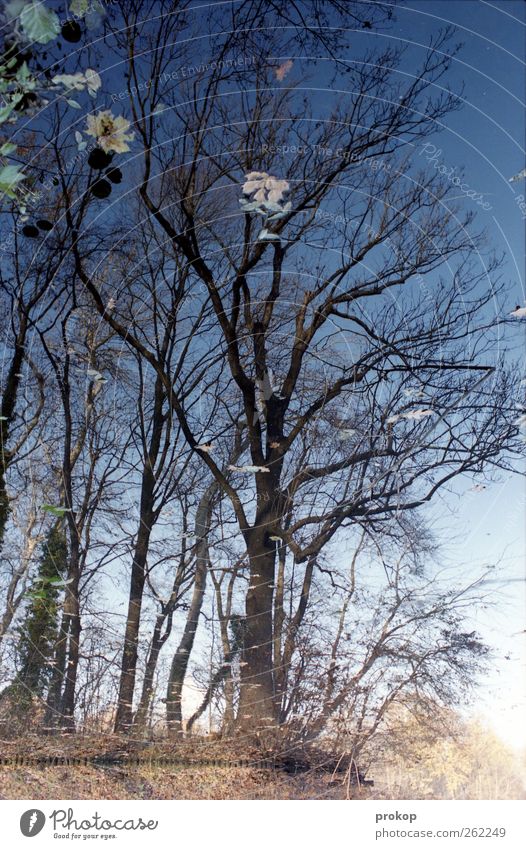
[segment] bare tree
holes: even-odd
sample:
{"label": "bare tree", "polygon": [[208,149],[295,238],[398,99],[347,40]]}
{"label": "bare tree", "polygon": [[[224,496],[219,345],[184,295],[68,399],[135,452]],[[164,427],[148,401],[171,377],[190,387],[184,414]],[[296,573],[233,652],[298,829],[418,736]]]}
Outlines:
{"label": "bare tree", "polygon": [[[70,561],[48,709],[73,728],[80,679],[85,705],[89,688],[82,665],[81,619],[88,618],[91,636],[110,615],[99,596],[97,552],[105,549],[126,574],[127,614],[98,660],[96,700],[107,705],[116,697],[115,731],[144,730],[153,704],[161,651],[171,655],[166,698],[168,727],[178,734],[183,726],[182,697],[204,616],[219,639],[201,705],[189,719],[190,728],[207,707],[224,700],[224,729],[259,730],[296,722],[298,709],[314,734],[352,710],[356,738],[379,723],[389,706],[377,695],[389,685],[394,698],[430,688],[436,669],[443,670],[444,700],[455,695],[445,685],[462,669],[474,674],[484,647],[460,622],[463,599],[406,565],[418,547],[427,552],[423,509],[458,479],[490,479],[525,448],[519,439],[513,369],[499,353],[494,310],[506,312],[506,290],[498,278],[499,262],[445,177],[421,167],[413,152],[461,102],[446,86],[453,49],[450,30],[437,33],[412,76],[405,73],[400,49],[363,47],[359,61],[345,62],[349,34],[389,26],[390,10],[382,4],[277,0],[213,5],[204,27],[214,46],[211,62],[200,61],[191,3],[144,4],[122,0],[107,25],[117,55],[125,60],[121,90],[136,135],[114,191],[91,156],[68,159],[58,140],[59,114],[48,140],[58,163],[60,261],[53,271],[55,292],[37,323],[40,344],[52,369],[56,388],[32,402],[61,412],[58,500],[68,526]],[[343,95],[332,102],[307,94],[311,79],[280,59],[299,47],[321,57],[313,69]],[[364,553],[380,562],[402,539],[411,541],[409,558],[386,564],[385,600],[379,601],[365,579]],[[78,310],[91,334],[84,342],[90,379],[82,389],[72,380],[71,325]],[[105,403],[104,370],[119,376],[114,410]],[[106,508],[116,479],[130,501]],[[348,546],[350,573],[344,575],[338,557]],[[369,600],[373,622],[363,614]]]}
{"label": "bare tree", "polygon": [[67,246],[61,244],[45,264],[31,262],[31,252],[15,231],[12,249],[4,251],[0,277],[0,294],[3,312],[6,317],[6,336],[4,346],[2,391],[0,407],[0,549],[2,545],[10,511],[10,500],[7,481],[9,471],[21,453],[31,449],[31,437],[37,428],[44,404],[43,376],[30,352],[34,322],[39,319],[51,308],[59,293],[53,292],[49,295],[51,283],[67,252]]}
{"label": "bare tree", "polygon": [[[419,71],[404,85],[393,72],[400,55],[394,49],[350,71],[351,93],[325,124],[318,128],[294,85],[273,95],[269,70],[259,66],[246,71],[240,86],[252,95],[226,103],[222,93],[223,71],[198,74],[187,86],[188,99],[168,95],[178,131],[167,134],[162,121],[151,120],[159,92],[130,98],[143,159],[137,188],[146,213],[166,237],[166,245],[186,276],[200,283],[202,303],[214,312],[213,337],[224,353],[228,376],[217,383],[217,395],[243,407],[248,435],[247,462],[227,472],[211,453],[201,451],[186,402],[156,351],[116,316],[106,314],[100,293],[76,255],[76,268],[102,317],[160,376],[189,448],[200,456],[231,503],[250,563],[251,578],[245,604],[246,628],[239,711],[248,726],[277,719],[274,646],[274,611],[278,540],[289,550],[298,568],[305,564],[303,605],[307,603],[312,573],[325,546],[349,525],[386,528],[392,516],[420,507],[456,476],[496,466],[506,450],[517,450],[515,410],[506,400],[511,381],[494,360],[488,306],[496,293],[481,285],[497,264],[476,267],[482,243],[470,216],[456,207],[450,186],[438,175],[416,171],[404,151],[422,139],[458,104],[453,94],[431,94],[448,70],[447,32],[436,37]],[[271,174],[289,184],[291,201],[262,231],[256,203],[240,211],[241,185],[253,171],[253,186]],[[129,79],[144,72],[130,50]],[[245,508],[249,492],[255,494],[254,510]],[[225,432],[218,421],[217,440]]]}

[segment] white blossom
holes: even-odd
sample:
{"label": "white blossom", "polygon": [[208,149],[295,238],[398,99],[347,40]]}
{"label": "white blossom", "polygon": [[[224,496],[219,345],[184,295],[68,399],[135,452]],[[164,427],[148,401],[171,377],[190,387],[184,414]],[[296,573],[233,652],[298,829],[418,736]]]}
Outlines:
{"label": "white blossom", "polygon": [[110,110],[105,110],[93,115],[89,115],[87,119],[87,135],[94,136],[100,148],[108,153],[111,152],[120,153],[129,151],[128,142],[132,141],[134,137],[134,133],[126,134],[130,126],[130,122],[122,116],[114,116]]}

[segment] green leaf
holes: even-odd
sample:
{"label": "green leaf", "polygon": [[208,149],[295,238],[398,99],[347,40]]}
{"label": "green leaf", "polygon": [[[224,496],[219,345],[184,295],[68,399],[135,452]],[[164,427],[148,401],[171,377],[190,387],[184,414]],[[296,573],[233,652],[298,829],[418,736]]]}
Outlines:
{"label": "green leaf", "polygon": [[32,0],[32,2],[23,8],[20,14],[19,19],[25,35],[29,40],[41,44],[45,44],[57,37],[60,32],[60,22],[58,17],[55,12],[46,8],[44,4],[38,0]]}
{"label": "green leaf", "polygon": [[77,17],[82,18],[88,10],[89,6],[89,0],[72,0],[69,6],[69,10],[71,14]]}
{"label": "green leaf", "polygon": [[87,145],[87,141],[84,140],[82,134],[76,130],[75,134],[75,138],[77,145],[79,151],[82,151],[86,149]]}
{"label": "green leaf", "polygon": [[67,512],[71,512],[71,509],[60,506],[55,506],[47,504],[43,504],[41,508],[43,511],[51,514],[58,517],[63,517]]}
{"label": "green leaf", "polygon": [[31,72],[26,62],[23,62],[22,66],[18,70],[16,76],[16,81],[19,87],[25,92],[33,91],[36,87],[36,81]]}
{"label": "green leaf", "polygon": [[8,102],[5,106],[0,108],[0,124],[6,121],[10,116],[16,104],[14,97],[9,104]]}
{"label": "green leaf", "polygon": [[81,105],[76,101],[72,99],[67,99],[66,101],[70,107],[77,109],[81,109]]}
{"label": "green leaf", "polygon": [[16,188],[18,183],[25,179],[25,175],[20,170],[18,165],[8,165],[0,168],[0,192],[11,198],[16,198]]}
{"label": "green leaf", "polygon": [[91,0],[90,8],[89,8],[85,15],[85,22],[87,30],[90,31],[97,29],[102,23],[103,19],[107,13],[102,2],[99,0]]}
{"label": "green leaf", "polygon": [[18,146],[9,142],[7,142],[0,146],[0,155],[7,156],[12,153],[16,151],[17,147]]}
{"label": "green leaf", "polygon": [[18,18],[26,3],[26,0],[11,0],[11,2],[7,3],[4,8],[4,12],[9,21],[14,21]]}

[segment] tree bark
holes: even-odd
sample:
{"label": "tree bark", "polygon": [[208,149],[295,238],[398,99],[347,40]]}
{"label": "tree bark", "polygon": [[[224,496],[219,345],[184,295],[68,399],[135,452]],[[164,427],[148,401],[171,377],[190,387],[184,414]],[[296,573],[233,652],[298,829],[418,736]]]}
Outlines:
{"label": "tree bark", "polygon": [[210,525],[213,497],[217,490],[217,485],[215,481],[206,490],[199,503],[195,521],[195,534],[197,539],[196,564],[194,587],[187,618],[181,639],[172,661],[168,682],[166,702],[166,713],[168,729],[171,734],[182,734],[182,690],[197,629],[205,592],[209,558],[207,537]]}
{"label": "tree bark", "polygon": [[[118,700],[115,722],[115,733],[127,732],[131,728],[133,715],[132,711],[138,653],[138,644],[142,604],[146,574],[146,568],[152,523],[151,506],[153,487],[153,475],[149,486],[143,486],[143,504],[141,508],[141,520],[133,558],[130,589],[120,677]],[[148,502],[149,508],[145,508]]]}
{"label": "tree bark", "polygon": [[164,426],[163,405],[165,397],[162,379],[158,375],[155,382],[154,407],[152,415],[152,429],[149,445],[144,447],[139,524],[132,565],[128,607],[121,668],[117,708],[114,729],[116,733],[127,733],[133,723],[133,701],[135,686],[141,613],[151,532],[155,519],[154,507],[155,497],[155,465],[159,455],[161,438]]}
{"label": "tree bark", "polygon": [[[68,512],[69,546],[66,593],[64,598],[62,618],[55,645],[54,656],[54,666],[46,703],[45,725],[50,728],[59,727],[69,731],[75,731],[74,713],[76,684],[78,669],[81,626],[79,593],[80,571],[80,551],[81,545],[75,515]],[[70,468],[65,465],[64,468],[69,476],[66,480],[67,498],[71,504]]]}
{"label": "tree bark", "polygon": [[232,670],[233,650],[234,644],[230,642],[228,628],[231,614],[232,600],[232,592],[230,591],[227,596],[227,602],[225,611],[223,608],[223,601],[221,593],[221,585],[212,574],[216,596],[216,608],[219,621],[222,649],[224,661],[227,665],[224,672],[224,692],[225,706],[222,723],[222,733],[226,735],[230,732],[234,725],[235,716],[234,707],[234,687],[232,675]]}
{"label": "tree bark", "polygon": [[153,690],[153,685],[155,673],[160,652],[166,640],[166,634],[162,635],[162,628],[166,617],[164,613],[160,613],[157,617],[154,628],[150,649],[147,660],[141,694],[139,704],[133,722],[134,727],[140,732],[143,732],[146,728]]}
{"label": "tree bark", "polygon": [[277,673],[276,694],[276,702],[280,715],[280,720],[284,721],[286,717],[286,700],[289,671],[296,646],[296,638],[307,608],[311,589],[316,556],[312,555],[309,559],[306,566],[299,603],[296,611],[288,625],[283,650],[278,662],[279,668]]}
{"label": "tree bark", "polygon": [[61,726],[66,730],[74,732],[75,728],[74,712],[75,704],[75,692],[78,669],[81,626],[79,597],[78,593],[79,576],[77,571],[77,576],[67,590],[70,600],[69,607],[71,608],[67,660],[64,678],[64,687],[61,704],[60,715]]}
{"label": "tree bark", "polygon": [[246,611],[244,644],[242,654],[240,681],[240,696],[237,725],[242,731],[250,731],[254,729],[276,724],[277,718],[275,703],[275,688],[273,664],[273,591],[276,553],[274,543],[270,540],[268,531],[257,522],[256,529],[250,532],[248,545],[251,570],[250,582],[246,600]]}
{"label": "tree bark", "polygon": [[68,593],[64,602],[60,628],[55,646],[53,671],[46,701],[45,724],[46,729],[50,730],[60,727],[61,723],[62,685],[65,678],[68,642],[74,610],[73,597]]}
{"label": "tree bark", "polygon": [[19,567],[14,571],[9,581],[6,593],[6,602],[0,626],[0,643],[8,631],[15,615],[24,596],[24,583],[34,551],[39,541],[39,537],[33,537],[32,534],[36,520],[36,514],[31,510],[24,533],[25,537],[24,547],[21,555]]}
{"label": "tree bark", "polygon": [[5,531],[10,511],[10,505],[6,485],[6,476],[9,465],[12,461],[12,457],[6,446],[9,434],[9,430],[14,420],[20,380],[20,374],[25,356],[25,344],[28,324],[26,315],[22,314],[20,321],[20,325],[15,342],[13,355],[6,378],[5,389],[0,404],[0,537],[0,551],[3,545]]}

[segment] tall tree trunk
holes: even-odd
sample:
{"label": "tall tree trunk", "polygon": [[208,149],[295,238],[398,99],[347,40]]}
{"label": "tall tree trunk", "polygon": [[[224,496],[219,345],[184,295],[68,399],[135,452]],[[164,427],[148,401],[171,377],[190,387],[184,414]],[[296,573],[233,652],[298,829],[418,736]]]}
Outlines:
{"label": "tall tree trunk", "polygon": [[21,379],[20,375],[25,356],[25,343],[27,335],[27,317],[23,314],[20,320],[20,325],[14,345],[14,351],[6,378],[4,391],[0,404],[0,552],[2,548],[10,509],[6,477],[9,465],[12,461],[12,457],[6,446],[9,435],[9,430],[14,421],[19,387]]}
{"label": "tall tree trunk", "polygon": [[[60,724],[65,730],[74,731],[75,727],[74,717],[75,695],[79,658],[79,648],[81,627],[79,591],[80,575],[81,543],[74,513],[68,513],[68,524],[70,540],[70,547],[65,604],[69,615],[68,637],[63,680],[63,691],[60,703]],[[72,504],[71,487],[71,469],[69,469],[69,477],[67,481],[68,501]]]}
{"label": "tall tree trunk", "polygon": [[[212,580],[215,588],[217,613],[220,625],[223,661],[216,673],[212,676],[203,700],[200,706],[188,720],[186,731],[190,733],[196,721],[200,718],[211,703],[214,694],[222,683],[224,690],[225,707],[221,729],[222,734],[228,734],[233,728],[235,719],[234,708],[234,688],[232,674],[232,663],[241,650],[244,638],[244,618],[237,615],[231,615],[232,595],[233,583],[231,584],[227,597],[226,611],[223,610],[223,602],[221,594],[221,582],[216,579],[212,572]],[[232,629],[232,640],[229,639],[228,630],[229,622]]]}
{"label": "tall tree trunk", "polygon": [[147,723],[151,725],[153,704],[152,699],[154,678],[161,649],[168,639],[172,630],[174,612],[180,599],[181,585],[185,575],[186,561],[186,552],[182,551],[175,575],[170,598],[156,617],[150,648],[147,659],[139,705],[133,721],[134,727],[140,732],[145,732]]}
{"label": "tall tree trunk", "polygon": [[[274,666],[274,638],[273,606],[276,576],[276,542],[270,538],[279,530],[285,510],[284,498],[279,485],[281,462],[272,466],[271,472],[257,477],[257,507],[254,526],[244,533],[250,567],[250,581],[245,604],[244,636],[240,677],[240,693],[236,726],[245,733],[258,729],[278,725],[278,711],[276,703],[276,684]],[[281,438],[283,424],[269,414],[267,420],[269,439]]]}
{"label": "tall tree trunk", "polygon": [[157,617],[154,628],[150,649],[147,660],[139,705],[133,720],[133,725],[139,732],[143,732],[146,728],[153,691],[153,683],[158,660],[161,649],[167,638],[167,634],[162,634],[162,630],[166,617],[165,613],[160,613]]}
{"label": "tall tree trunk", "polygon": [[317,557],[313,555],[309,559],[306,566],[299,603],[296,612],[288,624],[283,651],[280,657],[275,659],[276,666],[280,666],[276,674],[276,703],[279,711],[280,721],[285,721],[287,712],[286,701],[289,672],[296,645],[297,635],[302,623],[307,608],[312,585],[312,580]]}
{"label": "tall tree trunk", "polygon": [[235,722],[234,699],[234,684],[230,667],[225,678],[224,688],[225,707],[221,729],[223,735],[227,736],[231,733]]}
{"label": "tall tree trunk", "polygon": [[78,576],[69,587],[67,591],[71,596],[70,606],[71,610],[67,656],[64,679],[64,688],[61,703],[60,714],[61,726],[66,730],[71,731],[75,730],[74,710],[75,706],[75,693],[78,670],[80,635],[81,631],[80,608],[78,592]]}
{"label": "tall tree trunk", "polygon": [[45,725],[49,727],[59,727],[71,731],[75,730],[74,714],[76,681],[78,672],[79,650],[81,627],[79,593],[80,570],[79,566],[80,556],[80,542],[75,528],[72,535],[72,551],[70,552],[67,576],[68,582],[63,607],[62,619],[55,646],[53,671],[47,697],[45,720]]}
{"label": "tall tree trunk", "polygon": [[273,665],[273,599],[276,555],[274,542],[269,539],[269,532],[262,523],[256,521],[256,526],[248,535],[248,546],[251,571],[250,582],[246,600],[246,616],[240,680],[240,697],[237,724],[239,728],[245,731],[276,724],[275,687]]}
{"label": "tall tree trunk", "polygon": [[197,629],[206,587],[206,582],[209,556],[207,535],[209,531],[212,508],[212,500],[217,488],[215,480],[206,490],[199,503],[195,518],[196,552],[196,568],[193,592],[183,634],[172,661],[168,682],[166,702],[166,712],[168,729],[171,734],[182,734],[182,690]]}
{"label": "tall tree trunk", "polygon": [[69,593],[64,600],[61,622],[55,646],[53,670],[46,701],[45,724],[46,729],[50,730],[60,727],[61,721],[62,691],[62,685],[65,678],[68,641],[75,606],[73,602],[73,598]]}
{"label": "tall tree trunk", "polygon": [[24,580],[27,575],[28,571],[34,551],[39,541],[39,537],[32,537],[32,533],[36,522],[36,516],[32,507],[24,533],[25,538],[23,551],[22,551],[18,568],[14,570],[9,580],[6,593],[6,602],[0,625],[0,643],[8,631],[15,615],[24,597]]}
{"label": "tall tree trunk", "polygon": [[150,472],[151,481],[149,486],[143,485],[143,495],[141,501],[141,521],[136,542],[132,566],[130,589],[122,659],[117,708],[115,723],[115,733],[128,732],[132,724],[133,713],[132,709],[135,685],[141,612],[146,573],[146,568],[152,523],[153,476]]}
{"label": "tall tree trunk", "polygon": [[235,718],[234,707],[234,687],[232,675],[233,647],[229,639],[228,628],[230,619],[232,602],[232,593],[228,592],[226,610],[223,609],[223,601],[221,593],[221,586],[220,582],[216,580],[212,574],[215,589],[217,614],[219,621],[222,649],[225,666],[224,677],[224,692],[225,706],[222,724],[222,733],[226,735],[232,730]]}
{"label": "tall tree trunk", "polygon": [[155,382],[151,437],[148,444],[143,443],[143,462],[139,524],[132,566],[127,617],[121,668],[117,708],[114,728],[116,733],[128,732],[133,722],[133,701],[135,685],[142,603],[146,576],[146,569],[151,532],[155,519],[154,507],[155,497],[155,467],[159,456],[161,439],[165,422],[163,411],[165,393],[162,379],[157,375]]}

